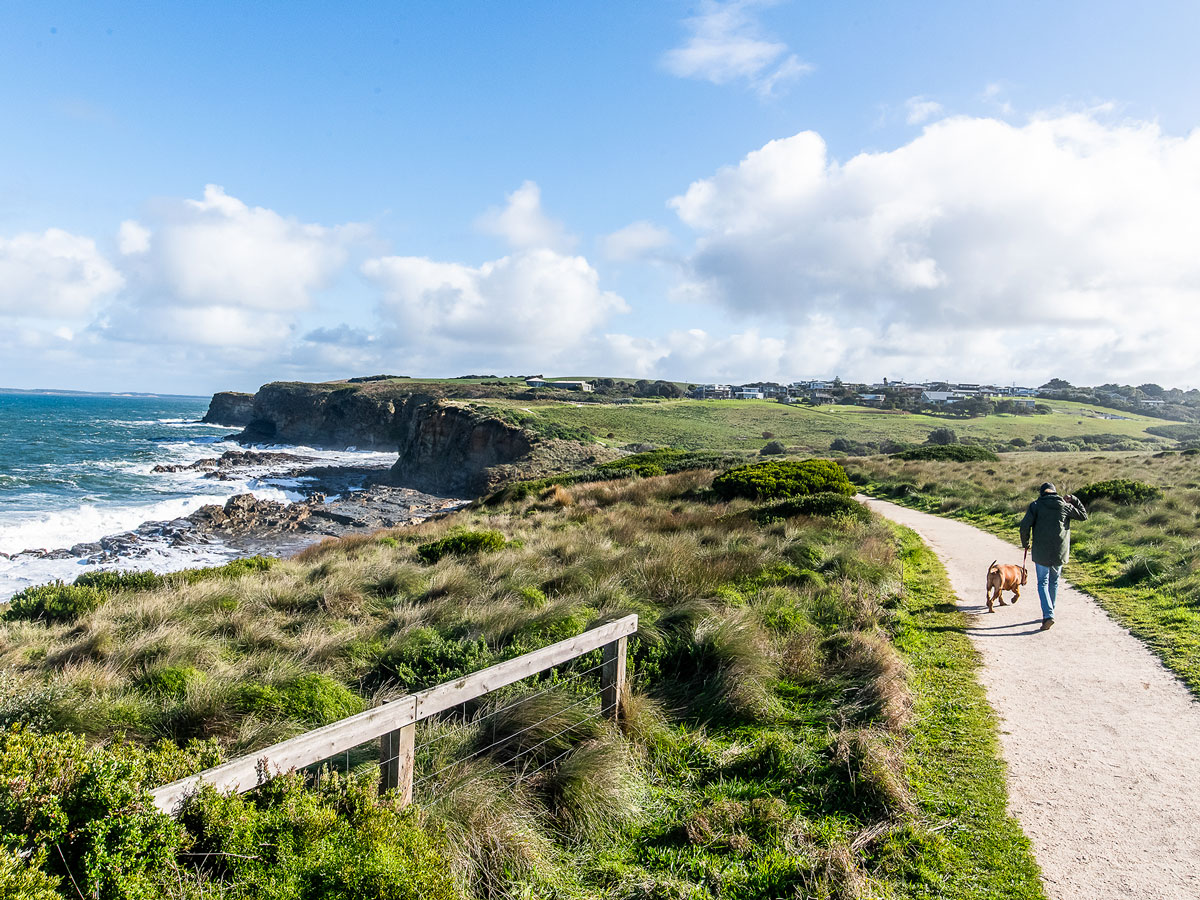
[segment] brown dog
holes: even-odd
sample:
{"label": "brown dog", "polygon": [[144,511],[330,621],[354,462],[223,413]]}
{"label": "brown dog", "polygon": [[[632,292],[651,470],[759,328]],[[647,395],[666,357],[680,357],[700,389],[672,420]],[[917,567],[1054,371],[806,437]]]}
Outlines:
{"label": "brown dog", "polygon": [[998,601],[1000,605],[1007,605],[1002,597],[1002,591],[1008,590],[1013,594],[1011,602],[1015,604],[1019,600],[1021,586],[1025,585],[1027,580],[1027,571],[1024,567],[1013,565],[1000,565],[995,560],[988,569],[987,578],[987,604],[989,613],[993,611],[993,602]]}

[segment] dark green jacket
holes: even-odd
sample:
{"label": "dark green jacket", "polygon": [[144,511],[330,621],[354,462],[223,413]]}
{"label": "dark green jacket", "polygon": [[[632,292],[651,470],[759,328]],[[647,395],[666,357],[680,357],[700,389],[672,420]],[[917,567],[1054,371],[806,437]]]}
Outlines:
{"label": "dark green jacket", "polygon": [[1062,497],[1055,493],[1046,493],[1030,504],[1020,526],[1020,536],[1023,549],[1030,547],[1030,536],[1032,531],[1031,557],[1035,564],[1057,567],[1067,564],[1070,547],[1070,524],[1072,520],[1086,520],[1088,515],[1082,503],[1074,496]]}

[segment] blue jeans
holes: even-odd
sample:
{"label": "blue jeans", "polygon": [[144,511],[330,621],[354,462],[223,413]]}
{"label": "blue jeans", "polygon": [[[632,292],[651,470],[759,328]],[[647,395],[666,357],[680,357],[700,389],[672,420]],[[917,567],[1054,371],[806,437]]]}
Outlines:
{"label": "blue jeans", "polygon": [[1053,619],[1056,599],[1058,579],[1061,573],[1061,566],[1057,567],[1047,566],[1035,563],[1035,568],[1038,591],[1043,615],[1043,619]]}

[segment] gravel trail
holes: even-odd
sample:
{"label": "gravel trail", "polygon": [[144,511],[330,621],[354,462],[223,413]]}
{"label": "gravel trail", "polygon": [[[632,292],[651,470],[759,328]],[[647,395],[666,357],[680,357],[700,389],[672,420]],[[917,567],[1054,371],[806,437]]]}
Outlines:
{"label": "gravel trail", "polygon": [[1012,811],[1032,841],[1049,895],[1057,900],[1101,900],[1127,898],[1198,900],[1200,894],[1200,705],[1143,644],[1108,617],[1094,600],[1060,581],[1055,627],[1043,634],[1033,566],[1019,602],[986,614],[985,576],[991,561],[1020,564],[1022,551],[970,525],[860,496],[875,511],[918,532],[944,563],[962,610],[975,615],[968,630],[984,661],[980,677],[1000,721]]}

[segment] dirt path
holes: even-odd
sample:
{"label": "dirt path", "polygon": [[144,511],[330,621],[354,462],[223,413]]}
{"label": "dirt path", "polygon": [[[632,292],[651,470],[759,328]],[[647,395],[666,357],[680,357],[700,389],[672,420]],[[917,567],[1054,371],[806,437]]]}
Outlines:
{"label": "dirt path", "polygon": [[1170,672],[1136,639],[1109,618],[1092,599],[1060,582],[1054,629],[1039,633],[1041,615],[1030,563],[1030,581],[1017,604],[986,614],[984,581],[990,562],[1021,563],[1020,550],[969,525],[875,500],[865,500],[875,511],[918,532],[944,563],[962,610],[980,614],[968,630],[984,659],[980,678],[1001,721],[1003,754],[1007,762],[1011,808],[1031,840],[1050,896],[1059,900],[1099,900],[1103,898],[1200,899],[1200,706]]}

